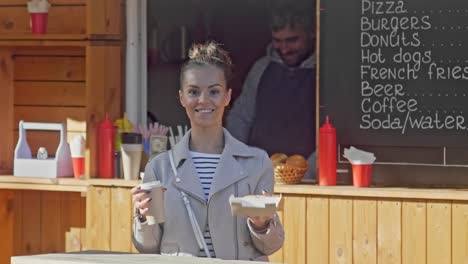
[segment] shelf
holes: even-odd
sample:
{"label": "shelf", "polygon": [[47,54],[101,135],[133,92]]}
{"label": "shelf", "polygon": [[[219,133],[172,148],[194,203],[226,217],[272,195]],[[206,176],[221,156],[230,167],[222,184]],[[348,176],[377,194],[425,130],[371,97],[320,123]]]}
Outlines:
{"label": "shelf", "polygon": [[114,43],[117,45],[121,44],[120,36],[114,35],[98,35],[76,34],[6,34],[0,34],[0,46],[84,46],[105,44],[108,45]]}
{"label": "shelf", "polygon": [[130,188],[139,184],[141,182],[136,180],[110,179],[95,179],[83,180],[71,178],[45,178],[23,177],[19,177],[8,175],[0,175],[0,189],[30,190],[47,191],[81,192],[86,192],[90,186],[119,187]]}

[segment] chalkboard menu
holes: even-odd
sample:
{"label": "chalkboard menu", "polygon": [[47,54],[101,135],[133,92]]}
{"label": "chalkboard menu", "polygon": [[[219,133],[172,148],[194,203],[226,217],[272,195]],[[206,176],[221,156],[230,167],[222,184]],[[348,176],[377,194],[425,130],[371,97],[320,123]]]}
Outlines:
{"label": "chalkboard menu", "polygon": [[357,1],[343,0],[321,0],[320,71],[321,117],[329,115],[337,130],[338,142],[344,144],[391,146],[449,146],[464,147],[468,146],[468,0],[416,0],[394,1],[361,0]]}

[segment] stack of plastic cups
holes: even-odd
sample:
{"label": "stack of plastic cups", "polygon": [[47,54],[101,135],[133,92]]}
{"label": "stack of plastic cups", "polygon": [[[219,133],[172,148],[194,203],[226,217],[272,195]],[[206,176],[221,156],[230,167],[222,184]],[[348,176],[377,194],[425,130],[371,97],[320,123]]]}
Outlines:
{"label": "stack of plastic cups", "polygon": [[28,11],[30,14],[30,20],[31,30],[33,34],[43,34],[47,33],[48,16],[48,12],[50,5],[47,0],[31,0],[28,4]]}
{"label": "stack of plastic cups", "polygon": [[80,135],[77,135],[71,140],[70,145],[71,154],[73,167],[74,178],[79,179],[84,176],[85,170],[85,159],[84,154],[85,146],[85,142],[84,138]]}

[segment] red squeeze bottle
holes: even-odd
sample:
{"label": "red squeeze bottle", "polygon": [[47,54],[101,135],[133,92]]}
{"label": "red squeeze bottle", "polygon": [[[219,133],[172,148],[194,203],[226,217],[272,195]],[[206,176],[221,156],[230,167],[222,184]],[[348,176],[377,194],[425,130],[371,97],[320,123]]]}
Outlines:
{"label": "red squeeze bottle", "polygon": [[98,165],[99,163],[98,172],[98,177],[103,178],[114,178],[114,147],[115,129],[112,121],[108,117],[107,113],[105,119],[99,124],[98,137]]}
{"label": "red squeeze bottle", "polygon": [[336,185],[336,177],[337,155],[336,133],[336,129],[329,122],[329,118],[330,117],[326,116],[326,122],[320,127],[319,132],[319,168],[318,179],[319,185],[323,186]]}

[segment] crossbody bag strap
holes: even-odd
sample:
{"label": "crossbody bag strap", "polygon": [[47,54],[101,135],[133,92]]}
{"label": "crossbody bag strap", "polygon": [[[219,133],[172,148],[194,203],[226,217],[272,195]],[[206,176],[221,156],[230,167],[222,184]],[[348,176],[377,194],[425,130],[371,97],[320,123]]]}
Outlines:
{"label": "crossbody bag strap", "polygon": [[[199,248],[204,250],[205,253],[208,258],[211,258],[211,256],[206,243],[204,239],[203,234],[197,221],[189,200],[186,193],[181,190],[180,190],[184,204],[188,214],[192,228],[194,234],[198,244]],[[174,162],[172,150],[169,150],[169,158],[172,170],[175,177],[178,175],[176,167]]]}

